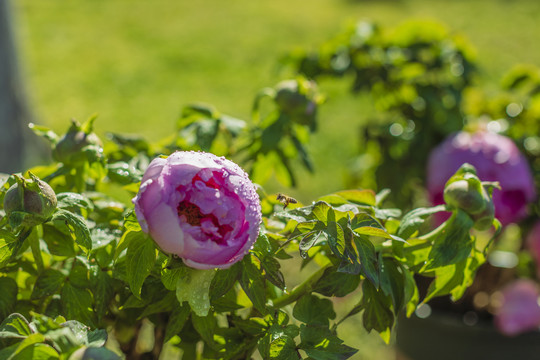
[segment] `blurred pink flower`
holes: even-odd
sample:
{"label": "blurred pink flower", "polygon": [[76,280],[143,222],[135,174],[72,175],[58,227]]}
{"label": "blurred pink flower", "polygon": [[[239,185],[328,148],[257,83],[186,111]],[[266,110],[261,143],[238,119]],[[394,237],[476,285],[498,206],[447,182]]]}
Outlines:
{"label": "blurred pink flower", "polygon": [[502,333],[509,336],[514,336],[527,331],[538,329],[540,326],[540,310],[539,299],[540,293],[537,285],[534,281],[526,279],[520,279],[512,282],[502,289],[503,300],[498,310],[495,315],[495,327]]}
{"label": "blurred pink flower", "polygon": [[496,216],[503,225],[521,220],[527,215],[527,205],[535,199],[536,191],[531,171],[528,162],[510,138],[494,133],[486,131],[480,131],[473,133],[462,131],[452,135],[433,150],[429,157],[427,169],[427,185],[430,201],[435,205],[444,203],[443,196],[444,187],[447,181],[463,163],[468,162],[476,168],[478,177],[483,181],[499,181],[502,190],[495,189],[493,193],[493,200]]}
{"label": "blurred pink flower", "polygon": [[537,277],[540,278],[540,221],[537,221],[526,237],[526,243],[527,247],[535,260],[536,264],[537,272]]}
{"label": "blurred pink flower", "polygon": [[133,200],[136,214],[142,229],[150,235],[163,251],[177,255],[183,259],[186,265],[197,269],[225,268],[242,259],[257,239],[262,217],[260,203],[255,187],[247,175],[239,166],[225,158],[202,152],[179,152],[174,153],[167,158],[156,158],[151,162],[142,179],[139,192]]}

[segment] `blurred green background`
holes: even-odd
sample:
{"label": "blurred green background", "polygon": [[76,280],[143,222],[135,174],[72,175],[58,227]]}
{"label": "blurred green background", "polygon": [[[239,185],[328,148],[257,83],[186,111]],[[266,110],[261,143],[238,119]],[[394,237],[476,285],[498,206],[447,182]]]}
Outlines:
{"label": "blurred green background", "polygon": [[[20,62],[35,120],[59,132],[67,130],[69,118],[84,120],[92,114],[99,113],[96,131],[102,135],[106,132],[137,133],[154,142],[170,134],[182,107],[193,102],[211,103],[222,112],[247,120],[255,94],[261,88],[274,85],[288,75],[279,71],[279,58],[296,49],[313,49],[342,30],[345,24],[367,18],[389,28],[408,19],[431,19],[442,22],[452,31],[465,35],[477,50],[477,60],[481,73],[476,83],[485,88],[495,87],[503,73],[516,63],[540,64],[540,50],[537,45],[540,38],[540,2],[525,0],[431,0],[379,0],[312,0],[234,1],[112,0],[39,0],[12,0]],[[357,127],[374,110],[367,98],[350,96],[347,81],[327,80],[319,84],[329,100],[320,108],[319,131],[312,137],[310,146],[317,171],[313,176],[302,171],[300,186],[288,192],[304,201],[343,188],[343,177],[358,148]],[[392,359],[392,352],[375,336],[366,337],[363,330],[353,324],[345,324],[341,334],[348,344],[361,350],[355,359]],[[271,185],[269,190],[279,190],[278,185]]]}

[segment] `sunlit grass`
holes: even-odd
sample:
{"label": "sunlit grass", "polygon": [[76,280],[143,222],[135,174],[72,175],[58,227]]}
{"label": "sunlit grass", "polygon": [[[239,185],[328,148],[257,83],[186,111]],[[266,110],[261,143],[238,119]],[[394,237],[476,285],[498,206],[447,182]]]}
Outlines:
{"label": "sunlit grass", "polygon": [[[529,1],[414,1],[319,0],[308,2],[297,0],[262,2],[209,0],[201,2],[156,0],[151,2],[143,1],[108,0],[42,1],[20,0],[13,3],[17,18],[21,58],[36,120],[62,132],[72,117],[82,120],[98,112],[97,131],[102,134],[107,131],[140,133],[153,141],[170,134],[182,106],[195,102],[209,102],[224,112],[247,120],[254,95],[262,87],[273,85],[283,78],[276,70],[279,57],[296,48],[313,48],[340,31],[345,23],[365,18],[374,20],[385,26],[392,26],[408,18],[429,18],[445,22],[451,30],[465,34],[478,50],[478,58],[482,71],[482,82],[492,86],[497,83],[501,73],[517,62],[540,63],[540,51],[536,45],[539,36],[536,29],[540,3]],[[343,188],[343,175],[357,149],[357,126],[372,110],[367,101],[345,95],[348,83],[345,79],[342,83],[321,84],[329,99],[320,112],[320,132],[313,137],[312,150],[318,172],[314,177],[305,173],[295,194],[305,200]]]}

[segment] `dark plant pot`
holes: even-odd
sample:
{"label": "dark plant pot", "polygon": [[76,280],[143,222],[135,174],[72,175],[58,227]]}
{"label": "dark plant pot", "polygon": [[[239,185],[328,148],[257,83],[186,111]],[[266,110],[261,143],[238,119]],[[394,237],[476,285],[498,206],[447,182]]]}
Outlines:
{"label": "dark plant pot", "polygon": [[414,315],[410,318],[400,317],[398,323],[396,343],[398,354],[397,360],[510,360],[519,360],[540,359],[540,331],[526,333],[515,337],[508,337],[501,334],[487,321],[480,321],[472,326],[466,325],[461,318],[454,314],[439,313],[434,311],[429,317],[422,319]]}

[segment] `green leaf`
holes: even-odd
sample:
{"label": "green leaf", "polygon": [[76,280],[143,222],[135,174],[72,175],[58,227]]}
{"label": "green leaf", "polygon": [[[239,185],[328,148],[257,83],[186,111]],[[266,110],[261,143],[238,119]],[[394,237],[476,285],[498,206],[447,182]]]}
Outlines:
{"label": "green leaf", "polygon": [[309,172],[313,173],[314,171],[314,166],[312,161],[305,146],[302,143],[295,135],[291,134],[290,137],[304,165]]}
{"label": "green leaf", "polygon": [[457,300],[463,295],[468,286],[472,284],[474,277],[476,271],[481,264],[485,262],[485,256],[480,252],[474,251],[472,256],[456,264],[438,268],[435,271],[435,277],[429,287],[426,295],[423,301],[424,303],[437,296],[452,294],[452,299]]}
{"label": "green leaf", "polygon": [[312,215],[316,219],[324,223],[325,223],[330,220],[328,219],[331,215],[335,220],[335,216],[334,214],[330,214],[334,212],[331,206],[327,203],[322,201],[317,201],[313,206],[312,211]]}
{"label": "green leaf", "polygon": [[405,281],[403,273],[402,275],[402,270],[394,260],[390,258],[384,257],[381,254],[379,261],[379,271],[380,287],[384,294],[385,294],[391,297],[395,315],[399,312],[403,306],[405,294]]}
{"label": "green leaf", "polygon": [[330,205],[323,201],[318,201],[311,205],[290,210],[276,213],[275,216],[294,220],[298,222],[306,222],[309,220],[318,220],[326,224],[327,220],[328,211],[333,211]]}
{"label": "green leaf", "polygon": [[252,256],[249,255],[244,257],[241,263],[243,267],[239,281],[242,288],[257,310],[263,314],[267,313],[266,306],[266,285],[264,276],[259,268],[254,264]]}
{"label": "green leaf", "polygon": [[230,320],[234,327],[239,328],[242,332],[247,334],[256,336],[260,336],[264,335],[267,331],[269,327],[268,322],[262,318],[254,317],[248,318],[244,320],[243,318],[237,316],[235,317],[231,317]]}
{"label": "green leaf", "polygon": [[47,224],[43,224],[43,239],[47,245],[49,252],[53,255],[69,257],[74,257],[76,254],[76,249],[74,240],[68,231],[66,234],[53,226]]}
{"label": "green leaf", "polygon": [[352,230],[357,234],[361,235],[382,237],[384,238],[401,241],[406,241],[399,237],[389,234],[386,228],[376,219],[366,213],[359,213],[352,219],[351,226]]}
{"label": "green leaf", "polygon": [[353,190],[347,190],[334,193],[334,195],[340,196],[349,202],[356,204],[363,205],[376,206],[376,194],[371,190],[359,190],[355,189]]}
{"label": "green leaf", "polygon": [[263,268],[266,279],[276,286],[281,289],[285,289],[285,282],[284,277],[280,270],[280,263],[275,259],[274,255],[274,251],[267,236],[262,232],[260,233],[257,241],[253,247],[252,252],[259,260],[262,268]]}
{"label": "green leaf", "polygon": [[[104,347],[88,347],[86,348],[82,348],[76,351],[76,355],[81,356],[80,359],[84,359],[115,360],[121,360],[122,358],[112,351]],[[75,357],[78,359],[80,357]]]}
{"label": "green leaf", "polygon": [[[312,231],[302,238],[299,244],[300,256],[301,254],[302,258],[308,258],[308,252],[312,247],[316,245],[321,241],[326,240],[326,235],[325,237],[323,231]],[[321,222],[317,223],[320,224],[325,225]],[[323,235],[322,237],[320,236]]]}
{"label": "green leaf", "polygon": [[446,221],[442,230],[438,232],[433,241],[433,245],[428,257],[428,262],[423,270],[431,270],[460,262],[469,256],[474,246],[474,241],[469,232],[475,222],[464,212],[459,210],[454,212],[450,219]]}
{"label": "green leaf", "polygon": [[306,352],[310,359],[317,360],[344,360],[349,358],[355,354],[358,350],[355,349],[343,344],[343,341],[340,339],[325,326],[311,326],[301,325],[300,332],[301,342],[298,347]]}
{"label": "green leaf", "polygon": [[0,229],[0,268],[4,267],[9,261],[12,255],[14,249],[17,242],[17,238],[10,232],[6,230]]}
{"label": "green leaf", "polygon": [[164,341],[166,342],[170,340],[170,339],[181,331],[189,316],[191,311],[189,306],[177,306],[171,313],[166,327]]}
{"label": "green leaf", "polygon": [[29,336],[21,342],[0,350],[0,359],[27,360],[44,360],[59,359],[59,355],[53,348],[46,344],[42,344],[45,340],[44,335],[37,333]]}
{"label": "green leaf", "polygon": [[362,289],[363,291],[362,297],[363,319],[364,328],[369,332],[373,330],[377,331],[385,342],[389,344],[391,331],[394,321],[394,317],[392,312],[390,309],[392,305],[390,298],[375,288],[371,282],[365,281],[364,280]]}
{"label": "green leaf", "polygon": [[233,287],[235,282],[239,279],[241,270],[242,268],[241,263],[236,263],[228,269],[218,269],[212,281],[210,289],[211,300],[213,301],[219,299],[224,295]]}
{"label": "green leaf", "polygon": [[105,257],[105,252],[96,250],[101,250],[108,245],[115,241],[120,236],[120,232],[116,230],[105,228],[100,228],[94,227],[91,231],[92,247],[93,251],[92,255],[97,259],[100,258],[99,260],[104,263],[103,267],[110,265],[110,261],[112,261],[112,255],[108,254]]}
{"label": "green leaf", "polygon": [[187,267],[183,267],[184,271],[183,275],[178,278],[176,289],[176,296],[180,305],[186,300],[195,314],[202,317],[206,316],[210,309],[210,300],[209,291],[212,280],[216,272],[214,269],[208,270],[199,270],[190,268],[186,266]]}
{"label": "green leaf", "polygon": [[313,287],[313,291],[329,297],[343,297],[355,290],[358,286],[360,282],[360,277],[357,275],[341,272],[336,267],[332,267],[325,270],[324,275],[320,279]]}
{"label": "green leaf", "polygon": [[285,326],[285,324],[273,324],[268,330],[266,335],[259,341],[258,347],[259,351],[264,359],[269,359],[286,360],[299,358],[298,356],[294,339],[299,333],[298,327],[294,325]]}
{"label": "green leaf", "polygon": [[332,302],[328,299],[323,299],[311,294],[307,294],[300,298],[296,303],[293,309],[293,316],[300,321],[310,325],[320,325],[329,326],[329,319],[335,319],[336,315],[334,311]]}
{"label": "green leaf", "polygon": [[269,346],[268,357],[269,359],[280,360],[288,360],[293,359],[298,357],[296,350],[296,345],[294,339],[285,334],[273,339],[272,340]]}
{"label": "green leaf", "polygon": [[153,314],[167,312],[171,311],[178,307],[179,305],[174,292],[168,292],[165,294],[161,294],[162,297],[156,301],[152,302],[144,308],[143,312],[138,316],[138,320],[149,316]]}
{"label": "green leaf", "polygon": [[114,282],[108,273],[97,266],[93,266],[90,273],[90,282],[92,286],[92,290],[94,298],[94,306],[96,315],[99,323],[101,320],[107,313],[109,304],[114,296],[115,295],[114,288]]}
{"label": "green leaf", "polygon": [[56,195],[57,197],[57,207],[64,210],[73,211],[80,209],[80,208],[89,210],[90,212],[93,208],[93,203],[85,196],[78,193],[68,192],[64,192]]}
{"label": "green leaf", "polygon": [[33,300],[38,299],[55,294],[58,289],[62,286],[66,279],[66,275],[59,271],[54,269],[45,269],[37,278],[30,298]]}
{"label": "green leaf", "polygon": [[140,298],[142,286],[146,278],[150,273],[154,266],[157,256],[157,251],[153,242],[144,232],[130,233],[130,234],[134,234],[128,244],[126,259],[127,271],[127,277],[128,283],[134,295]]}
{"label": "green leaf", "polygon": [[161,273],[161,280],[164,286],[168,290],[175,291],[177,286],[178,280],[185,272],[184,265],[179,267],[171,267],[173,268],[168,267],[162,268]]}
{"label": "green leaf", "polygon": [[412,272],[405,268],[405,266],[401,264],[402,272],[403,272],[405,281],[404,286],[405,295],[404,298],[404,302],[406,306],[406,316],[409,317],[413,314],[417,307],[419,300],[419,291],[414,278]]}
{"label": "green leaf", "polygon": [[355,247],[360,264],[362,274],[378,289],[380,281],[379,279],[379,275],[376,252],[375,253],[375,248],[371,241],[364,236],[354,235],[354,241]]}
{"label": "green leaf", "polygon": [[264,270],[264,275],[267,280],[274,285],[279,288],[283,290],[286,286],[284,276],[280,270],[281,266],[279,262],[275,258],[271,256],[265,256],[261,261],[261,265]]}
{"label": "green leaf", "polygon": [[51,221],[58,223],[64,223],[67,228],[74,234],[76,243],[88,251],[92,248],[92,243],[89,230],[85,220],[79,215],[63,209],[59,209],[53,214]]}
{"label": "green leaf", "polygon": [[114,259],[117,260],[120,256],[128,247],[128,246],[132,239],[137,238],[142,236],[146,236],[142,231],[140,228],[137,230],[126,230],[121,237],[116,247],[114,255]]}
{"label": "green leaf", "polygon": [[68,281],[74,286],[83,289],[90,288],[91,284],[90,283],[90,266],[87,259],[85,257],[77,256],[74,260],[73,264],[71,267],[70,272],[68,277]]}
{"label": "green leaf", "polygon": [[434,206],[436,207],[424,208],[418,208],[411,211],[405,215],[402,219],[399,227],[397,233],[398,236],[404,239],[410,238],[424,223],[427,217],[436,213],[447,210],[444,205]]}
{"label": "green leaf", "polygon": [[41,314],[36,313],[32,313],[32,324],[35,325],[37,332],[41,333],[45,333],[49,331],[61,328],[61,324],[66,321],[64,318],[60,317],[54,319],[48,316]]}
{"label": "green leaf", "polygon": [[92,346],[97,347],[105,346],[105,344],[108,339],[108,335],[107,330],[103,329],[95,329],[97,330],[90,331],[87,333],[86,338],[86,343],[88,346]]}
{"label": "green leaf", "polygon": [[63,287],[61,293],[62,308],[66,317],[72,319],[80,321],[90,326],[94,326],[92,303],[92,294],[86,289],[81,289],[74,286],[69,282],[66,282]]}
{"label": "green leaf", "polygon": [[[345,255],[346,249],[346,244],[345,235],[344,231],[342,227],[337,221],[329,220],[325,231],[324,231],[328,239],[328,244],[334,255],[341,259],[346,259],[349,257]],[[332,219],[333,212],[329,213]]]}
{"label": "green leaf", "polygon": [[192,322],[193,326],[197,332],[205,342],[207,344],[213,349],[219,351],[222,346],[217,343],[214,339],[214,334],[216,333],[217,323],[214,314],[210,314],[206,316],[202,316],[192,315]]}
{"label": "green leaf", "polygon": [[84,344],[83,338],[76,335],[72,330],[67,327],[62,327],[47,331],[46,336],[46,341],[50,344],[54,345],[55,348],[64,353],[67,353],[80,346]]}
{"label": "green leaf", "polygon": [[28,336],[33,333],[28,322],[25,317],[17,313],[13,313],[3,320],[3,321],[0,325],[0,339],[13,337],[14,338],[23,338]]}
{"label": "green leaf", "polygon": [[28,126],[36,135],[41,136],[48,140],[52,145],[54,145],[58,142],[59,138],[57,134],[49,128],[44,126],[33,124],[35,123],[29,123]]}
{"label": "green leaf", "polygon": [[7,277],[0,277],[0,319],[3,319],[13,312],[13,310],[17,301],[18,288],[17,283],[14,279]]}
{"label": "green leaf", "polygon": [[130,210],[124,218],[124,226],[126,230],[133,231],[141,231],[141,228],[135,213],[133,210]]}

